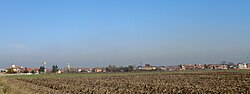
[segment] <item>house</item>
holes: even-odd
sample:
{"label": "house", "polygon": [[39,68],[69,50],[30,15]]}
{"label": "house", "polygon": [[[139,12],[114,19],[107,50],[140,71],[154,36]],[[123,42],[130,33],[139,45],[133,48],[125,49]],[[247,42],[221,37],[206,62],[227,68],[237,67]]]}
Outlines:
{"label": "house", "polygon": [[144,70],[156,70],[158,68],[154,66],[146,66],[145,65]]}
{"label": "house", "polygon": [[149,64],[145,64],[145,66],[138,66],[138,69],[141,70],[145,70],[149,71],[153,70],[157,70],[157,67],[156,66],[152,66]]}
{"label": "house", "polygon": [[195,66],[192,64],[185,64],[187,65],[182,65],[183,67],[183,69],[187,70],[191,70],[195,69]]}
{"label": "house", "polygon": [[238,68],[239,69],[247,69],[247,64],[245,63],[239,63],[237,64]]}
{"label": "house", "polygon": [[35,68],[33,69],[35,73],[35,74],[39,74],[39,68]]}
{"label": "house", "polygon": [[183,68],[179,66],[166,66],[166,70],[169,71],[178,71],[183,70]]}
{"label": "house", "polygon": [[25,70],[29,73],[31,73],[33,69],[31,68],[26,68]]}
{"label": "house", "polygon": [[143,70],[144,69],[143,66],[139,66],[137,67],[139,70]]}
{"label": "house", "polygon": [[195,64],[195,69],[205,69],[205,68],[204,64]]}
{"label": "house", "polygon": [[207,68],[205,69],[212,69],[223,70],[228,69],[228,66],[223,64],[208,64],[204,66]]}
{"label": "house", "polygon": [[92,68],[78,68],[78,72],[88,72],[89,73],[93,71]]}
{"label": "house", "polygon": [[69,67],[65,68],[64,69],[63,68],[64,72],[73,73],[79,72],[79,69],[78,71],[79,68],[67,68]]}
{"label": "house", "polygon": [[230,69],[237,69],[238,65],[237,67],[237,64],[229,64],[228,67]]}
{"label": "house", "polygon": [[12,66],[6,69],[6,73],[23,73],[25,70],[26,69],[22,66],[20,66],[12,65]]}
{"label": "house", "polygon": [[106,69],[102,68],[93,68],[92,71],[95,72],[106,72]]}
{"label": "house", "polygon": [[215,64],[206,64],[205,67],[207,69],[216,69]]}
{"label": "house", "polygon": [[59,69],[56,73],[57,74],[61,74],[63,72]]}
{"label": "house", "polygon": [[158,69],[166,71],[166,67],[164,66],[159,66]]}
{"label": "house", "polygon": [[223,65],[219,64],[214,66],[216,67],[215,68],[219,70],[224,70],[228,69],[227,65]]}

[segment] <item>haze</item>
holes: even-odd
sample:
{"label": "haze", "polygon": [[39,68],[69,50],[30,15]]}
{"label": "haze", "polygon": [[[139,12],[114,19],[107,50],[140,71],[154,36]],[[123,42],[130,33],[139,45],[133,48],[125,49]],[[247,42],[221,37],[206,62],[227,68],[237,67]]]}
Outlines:
{"label": "haze", "polygon": [[138,65],[141,61],[143,64],[160,65],[194,64],[215,63],[219,63],[223,60],[234,62],[241,62],[250,61],[246,57],[250,56],[250,1],[248,0],[6,0],[0,2],[0,67],[5,67],[13,64],[31,67],[39,67],[43,61],[47,61],[49,65],[57,64],[61,67],[65,67],[69,62],[72,66],[91,67],[99,67],[111,65],[123,66],[130,65]]}

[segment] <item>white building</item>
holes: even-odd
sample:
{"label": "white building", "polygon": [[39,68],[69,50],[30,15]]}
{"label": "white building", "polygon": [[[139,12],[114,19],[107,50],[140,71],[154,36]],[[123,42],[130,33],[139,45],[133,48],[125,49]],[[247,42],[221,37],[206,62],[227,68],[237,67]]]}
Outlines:
{"label": "white building", "polygon": [[247,69],[247,64],[245,63],[239,63],[238,66],[239,69]]}

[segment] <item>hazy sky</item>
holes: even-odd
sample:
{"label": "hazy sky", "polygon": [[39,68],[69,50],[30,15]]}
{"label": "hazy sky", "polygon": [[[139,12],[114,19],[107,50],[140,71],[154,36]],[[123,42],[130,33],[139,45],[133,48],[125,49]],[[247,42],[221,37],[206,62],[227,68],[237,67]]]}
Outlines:
{"label": "hazy sky", "polygon": [[247,61],[246,56],[250,56],[250,0],[0,0],[0,66],[9,66],[13,64],[21,65],[31,67],[39,67],[42,61],[46,60],[49,65],[57,64],[61,67],[65,67],[69,61],[73,67],[97,67],[106,66],[110,64],[119,66],[132,64],[147,63],[154,65],[169,65],[194,63],[219,63],[223,60],[235,62],[242,62],[246,61],[250,62],[250,57]]}

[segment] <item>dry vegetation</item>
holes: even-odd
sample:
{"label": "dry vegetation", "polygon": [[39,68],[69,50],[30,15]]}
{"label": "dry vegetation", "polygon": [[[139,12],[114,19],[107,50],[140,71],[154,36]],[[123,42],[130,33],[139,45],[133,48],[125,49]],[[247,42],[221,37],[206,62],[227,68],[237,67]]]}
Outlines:
{"label": "dry vegetation", "polygon": [[0,94],[32,94],[32,92],[27,88],[21,88],[21,85],[20,87],[18,83],[20,82],[16,83],[12,83],[8,80],[4,77],[0,77]]}
{"label": "dry vegetation", "polygon": [[21,87],[24,89],[28,89],[32,91],[32,93],[45,94],[82,94],[86,93],[91,94],[123,94],[134,93],[139,94],[137,93],[155,94],[178,93],[196,93],[194,94],[201,93],[228,93],[232,94],[241,93],[247,94],[250,93],[250,73],[242,73],[220,72],[213,72],[211,73],[170,73],[142,74],[134,75],[136,74],[130,75],[108,76],[78,77],[49,78],[17,78],[9,79],[12,83],[16,83],[16,87]]}

